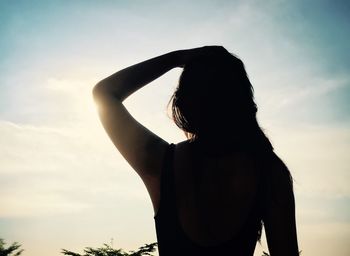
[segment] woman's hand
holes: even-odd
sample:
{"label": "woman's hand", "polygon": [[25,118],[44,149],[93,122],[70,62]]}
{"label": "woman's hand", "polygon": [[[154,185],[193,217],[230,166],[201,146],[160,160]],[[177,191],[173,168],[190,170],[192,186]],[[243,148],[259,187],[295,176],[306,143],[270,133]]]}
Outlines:
{"label": "woman's hand", "polygon": [[224,47],[220,46],[203,46],[205,47],[200,47],[196,48],[181,50],[175,52],[177,57],[176,59],[177,59],[176,67],[185,67],[186,64],[199,57],[204,57],[206,56],[211,57],[211,56],[227,54],[229,53]]}
{"label": "woman's hand", "polygon": [[121,70],[104,79],[97,84],[94,89],[94,95],[95,99],[102,98],[106,96],[112,96],[122,101],[135,91],[159,77],[173,68],[178,67],[183,67],[194,59],[201,57],[205,57],[222,56],[230,53],[222,46],[205,46],[203,47],[173,51],[136,64]]}

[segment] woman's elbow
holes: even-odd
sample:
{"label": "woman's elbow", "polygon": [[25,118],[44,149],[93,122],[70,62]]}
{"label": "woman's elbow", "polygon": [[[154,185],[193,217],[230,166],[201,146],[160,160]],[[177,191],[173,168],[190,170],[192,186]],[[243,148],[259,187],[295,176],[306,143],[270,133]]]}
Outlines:
{"label": "woman's elbow", "polygon": [[96,101],[98,101],[104,96],[108,93],[106,89],[106,84],[104,80],[102,80],[99,82],[93,87],[92,92],[93,99]]}
{"label": "woman's elbow", "polygon": [[95,85],[92,91],[93,97],[94,99],[100,101],[102,98],[102,100],[106,98],[113,98],[114,100],[118,100],[123,101],[123,90],[121,90],[120,86],[116,82],[109,79],[110,78],[105,78],[99,82]]}

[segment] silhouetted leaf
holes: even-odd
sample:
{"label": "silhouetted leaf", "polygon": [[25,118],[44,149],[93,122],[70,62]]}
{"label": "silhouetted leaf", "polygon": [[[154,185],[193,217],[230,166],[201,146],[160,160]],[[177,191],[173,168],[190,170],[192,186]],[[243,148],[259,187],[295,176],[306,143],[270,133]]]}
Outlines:
{"label": "silhouetted leaf", "polygon": [[8,248],[4,247],[6,246],[5,240],[0,238],[0,256],[19,256],[24,250],[19,248],[22,246],[19,243],[15,242],[11,244]]}

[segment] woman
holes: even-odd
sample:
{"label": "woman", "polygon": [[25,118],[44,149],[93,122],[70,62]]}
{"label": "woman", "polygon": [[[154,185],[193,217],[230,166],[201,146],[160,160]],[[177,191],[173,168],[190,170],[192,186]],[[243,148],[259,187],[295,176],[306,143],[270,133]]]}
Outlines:
{"label": "woman", "polygon": [[[100,120],[113,143],[133,168],[140,176],[147,188],[153,205],[159,252],[161,256],[182,255],[253,255],[256,243],[260,238],[263,222],[269,249],[271,256],[285,255],[298,255],[294,198],[291,176],[287,168],[274,152],[270,143],[257,123],[256,116],[257,109],[253,97],[253,90],[241,61],[221,46],[208,46],[193,49],[173,51],[126,68],[102,80],[94,87],[93,94],[98,106]],[[176,125],[185,132],[187,140],[177,144],[170,144],[144,127],[133,118],[122,103],[128,96],[173,68],[183,68],[178,86],[169,103],[172,110],[172,117]]]}

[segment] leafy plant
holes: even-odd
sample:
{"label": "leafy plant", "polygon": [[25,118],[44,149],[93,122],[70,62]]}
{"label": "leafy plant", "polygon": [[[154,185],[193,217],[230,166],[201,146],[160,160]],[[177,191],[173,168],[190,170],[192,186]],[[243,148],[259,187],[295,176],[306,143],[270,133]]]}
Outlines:
{"label": "leafy plant", "polygon": [[[131,251],[128,253],[126,252],[122,249],[115,249],[111,247],[111,246],[107,244],[103,244],[103,246],[98,248],[86,247],[85,246],[84,253],[85,254],[81,254],[77,253],[64,249],[63,248],[61,252],[65,255],[74,256],[141,256],[145,255],[150,256],[154,256],[151,253],[155,251],[157,246],[157,243],[152,243],[150,244],[144,244],[146,245],[139,247],[140,248],[136,251]],[[267,252],[263,251],[263,255],[261,256],[270,256]]]}
{"label": "leafy plant", "polygon": [[0,256],[19,256],[24,250],[19,248],[22,246],[20,244],[16,242],[12,243],[9,247],[6,248],[6,244],[4,240],[5,239],[0,238]]}
{"label": "leafy plant", "polygon": [[145,255],[150,256],[154,256],[151,253],[155,251],[157,246],[157,243],[153,243],[149,244],[146,244],[142,246],[136,251],[125,252],[123,249],[115,249],[111,247],[111,246],[107,244],[103,244],[103,246],[98,248],[86,247],[85,246],[84,253],[85,254],[81,254],[77,253],[64,249],[62,249],[61,253],[65,255],[74,256],[141,256]]}

